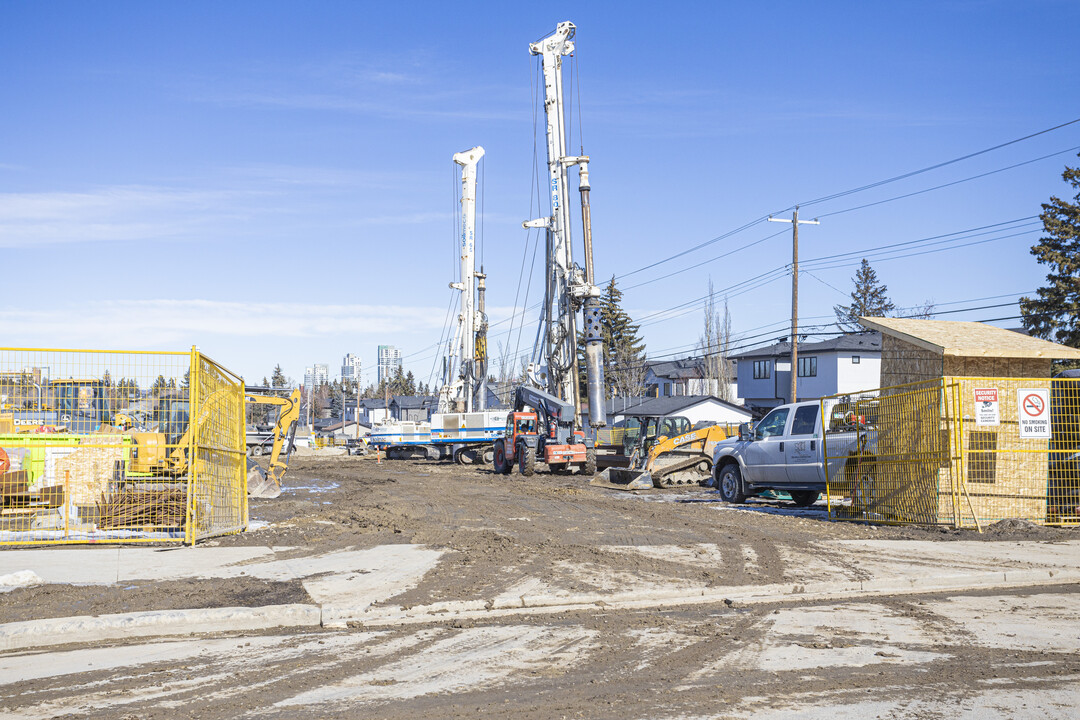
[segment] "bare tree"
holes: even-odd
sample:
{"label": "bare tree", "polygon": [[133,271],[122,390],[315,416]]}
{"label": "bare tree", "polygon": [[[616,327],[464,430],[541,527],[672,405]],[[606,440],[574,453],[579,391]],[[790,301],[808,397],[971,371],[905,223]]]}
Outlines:
{"label": "bare tree", "polygon": [[633,346],[623,344],[616,346],[614,354],[613,370],[607,382],[614,387],[616,396],[643,396],[645,391],[646,366],[639,352]]}
{"label": "bare tree", "polygon": [[511,372],[512,368],[511,359],[508,353],[508,349],[500,339],[497,343],[499,352],[496,367],[498,372],[497,379],[498,383],[507,383],[511,378]]}
{"label": "bare tree", "polygon": [[932,299],[928,299],[922,304],[907,308],[903,311],[903,317],[907,318],[926,319],[931,319],[935,314],[936,308],[936,304]]}
{"label": "bare tree", "polygon": [[722,313],[715,305],[713,284],[710,277],[708,288],[708,294],[704,310],[704,331],[699,341],[699,348],[702,355],[705,391],[727,401],[733,400],[731,389],[734,371],[730,357],[733,341],[731,327],[731,318],[726,297],[724,301]]}

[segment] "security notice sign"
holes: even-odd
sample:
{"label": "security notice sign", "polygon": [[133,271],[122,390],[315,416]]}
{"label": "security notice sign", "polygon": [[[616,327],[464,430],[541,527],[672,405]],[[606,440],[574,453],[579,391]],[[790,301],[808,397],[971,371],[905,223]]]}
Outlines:
{"label": "security notice sign", "polygon": [[1020,388],[1018,394],[1019,438],[1032,438],[1047,439],[1051,438],[1051,425],[1050,414],[1049,389],[1026,389]]}
{"label": "security notice sign", "polygon": [[975,418],[977,426],[998,426],[1000,422],[998,388],[974,388],[975,404]]}

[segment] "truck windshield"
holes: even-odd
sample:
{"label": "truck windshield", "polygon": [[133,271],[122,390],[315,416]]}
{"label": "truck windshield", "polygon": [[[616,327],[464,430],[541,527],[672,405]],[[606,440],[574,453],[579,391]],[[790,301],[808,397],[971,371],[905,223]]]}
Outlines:
{"label": "truck windshield", "polygon": [[783,435],[789,412],[789,408],[780,408],[769,413],[757,426],[755,430],[755,439],[762,439],[774,436]]}

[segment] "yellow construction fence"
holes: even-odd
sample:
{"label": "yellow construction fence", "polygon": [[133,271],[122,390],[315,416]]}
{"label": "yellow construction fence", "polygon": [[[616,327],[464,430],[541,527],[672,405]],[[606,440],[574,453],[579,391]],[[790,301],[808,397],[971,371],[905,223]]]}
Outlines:
{"label": "yellow construction fence", "polygon": [[821,400],[828,500],[832,517],[873,523],[935,525],[982,528],[999,520],[1020,519],[1039,524],[1080,525],[1080,379],[973,377],[946,377],[925,382],[886,388],[854,396],[837,396]]}
{"label": "yellow construction fence", "polygon": [[100,542],[188,542],[243,530],[247,524],[246,472],[243,381],[193,348],[190,352],[135,352],[0,348],[0,506],[0,545]]}

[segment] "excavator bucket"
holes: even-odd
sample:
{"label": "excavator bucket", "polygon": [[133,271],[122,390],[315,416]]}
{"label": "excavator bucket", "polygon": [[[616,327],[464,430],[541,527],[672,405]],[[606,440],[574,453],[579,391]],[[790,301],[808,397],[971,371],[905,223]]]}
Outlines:
{"label": "excavator bucket", "polygon": [[248,496],[254,498],[264,498],[268,499],[277,498],[281,493],[280,484],[264,469],[254,461],[249,459],[248,463],[247,480]]}
{"label": "excavator bucket", "polygon": [[606,469],[597,475],[590,481],[591,485],[613,489],[626,490],[636,490],[651,489],[654,485],[652,474],[646,471],[612,467]]}

